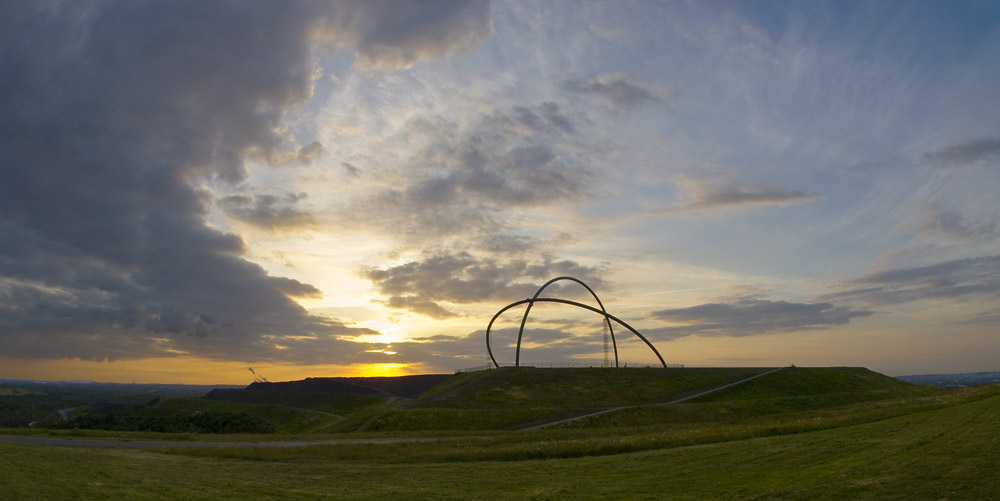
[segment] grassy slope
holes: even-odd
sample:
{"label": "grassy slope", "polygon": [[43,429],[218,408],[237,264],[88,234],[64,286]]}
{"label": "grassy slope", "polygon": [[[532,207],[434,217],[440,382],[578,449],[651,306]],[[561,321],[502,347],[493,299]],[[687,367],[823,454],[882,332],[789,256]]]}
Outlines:
{"label": "grassy slope", "polygon": [[789,368],[690,400],[682,405],[637,407],[561,425],[563,427],[596,427],[638,425],[657,423],[738,422],[754,418],[813,411],[901,397],[931,396],[941,392],[936,388],[911,384],[862,368]]}
{"label": "grassy slope", "polygon": [[537,369],[495,370],[459,375],[420,397],[407,408],[384,413],[370,423],[369,430],[469,430],[514,429],[586,413],[588,409],[644,405],[560,426],[567,427],[594,427],[636,425],[661,422],[730,421],[753,416],[831,407],[901,396],[928,394],[936,390],[907,383],[861,368],[790,368],[692,400],[698,404],[648,407],[649,404],[668,402],[710,388],[749,377],[765,370],[757,368],[614,369],[583,368],[579,369]]}
{"label": "grassy slope", "polygon": [[141,409],[141,414],[151,416],[161,416],[180,419],[195,413],[209,411],[230,414],[244,414],[272,425],[277,433],[303,433],[324,426],[338,419],[326,413],[285,407],[274,405],[265,405],[228,402],[214,402],[201,399],[169,399],[147,408]]}
{"label": "grassy slope", "polygon": [[381,413],[368,422],[368,431],[463,430],[484,430],[517,429],[533,423],[541,423],[575,415],[587,409],[602,408],[653,402],[662,402],[706,388],[738,380],[762,372],[760,368],[712,369],[612,369],[590,368],[546,369],[521,368],[483,371],[457,374],[414,400],[407,408]]}
{"label": "grassy slope", "polygon": [[[491,444],[471,443],[452,460],[412,457],[399,463],[376,459],[324,459],[320,452],[338,447],[286,450],[287,457],[244,459],[223,457],[233,450],[189,451],[183,455],[131,450],[97,450],[0,444],[0,497],[46,499],[123,497],[133,499],[339,498],[362,499],[411,498],[432,499],[507,498],[525,499],[668,498],[679,499],[734,498],[859,499],[988,499],[1000,492],[1000,478],[993,474],[1000,468],[1000,387],[994,386],[927,397],[908,397],[860,407],[841,417],[848,422],[831,428],[785,435],[732,439],[691,446],[663,446],[637,452],[558,459],[522,461],[476,460]],[[545,436],[574,443],[571,430],[511,434],[505,440],[525,451],[549,447]],[[634,441],[670,431],[671,427],[623,430],[621,435]],[[431,452],[448,446],[444,443],[381,446],[406,455],[407,446]],[[613,444],[619,430],[589,439]],[[875,421],[856,423],[850,415],[866,414]]]}
{"label": "grassy slope", "polygon": [[781,398],[809,396],[847,394],[852,395],[860,399],[873,399],[909,395],[922,392],[931,393],[933,389],[909,383],[877,373],[865,368],[847,367],[815,368],[797,368],[793,367],[694,399],[693,402],[711,402],[756,399]]}
{"label": "grassy slope", "polygon": [[[479,409],[574,408],[610,407],[664,401],[684,393],[733,381],[759,373],[765,369],[749,368],[660,369],[656,368],[618,369],[587,368],[545,369],[522,368],[484,371],[462,375],[447,382],[449,387],[438,388],[433,392],[416,400],[412,407]],[[461,391],[448,392],[450,386]]]}
{"label": "grassy slope", "polygon": [[385,402],[386,397],[378,395],[351,393],[334,394],[286,390],[280,391],[262,391],[230,390],[228,394],[221,394],[230,398],[218,398],[219,393],[211,394],[207,400],[266,404],[315,410],[323,412],[345,415],[378,406]]}
{"label": "grassy slope", "polygon": [[653,368],[617,369],[587,368],[545,369],[521,368],[517,369],[491,370],[457,375],[416,399],[408,408],[384,413],[370,423],[369,429],[375,431],[398,430],[482,430],[520,428],[528,424],[548,421],[578,414],[583,410],[665,401],[757,374],[765,369],[751,368],[657,369]]}

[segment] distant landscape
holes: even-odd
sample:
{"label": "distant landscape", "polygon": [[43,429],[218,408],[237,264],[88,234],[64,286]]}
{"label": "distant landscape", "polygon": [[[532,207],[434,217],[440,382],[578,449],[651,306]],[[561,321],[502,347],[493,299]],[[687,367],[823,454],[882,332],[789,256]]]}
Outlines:
{"label": "distant landscape", "polygon": [[[277,383],[256,382],[245,388],[2,381],[0,397],[5,428],[0,434],[0,489],[15,498],[101,497],[211,499],[246,497],[303,498],[338,497],[532,498],[667,497],[683,499],[769,497],[818,498],[985,498],[1000,489],[1000,481],[981,472],[996,470],[1000,443],[1000,387],[985,374],[893,378],[862,368],[783,368],[500,369],[456,374],[371,378],[319,378]],[[968,381],[965,388],[944,389],[957,380]],[[912,378],[924,378],[929,384],[910,384]]]}
{"label": "distant landscape", "polygon": [[941,374],[913,375],[897,377],[899,379],[916,384],[939,386],[943,388],[956,388],[982,385],[987,384],[1000,383],[1000,372],[981,372],[979,373]]}

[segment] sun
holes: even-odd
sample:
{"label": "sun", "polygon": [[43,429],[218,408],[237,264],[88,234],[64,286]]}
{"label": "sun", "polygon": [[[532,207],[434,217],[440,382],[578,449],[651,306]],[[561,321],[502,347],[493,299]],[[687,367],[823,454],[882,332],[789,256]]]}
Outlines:
{"label": "sun", "polygon": [[411,373],[410,368],[412,364],[400,363],[375,363],[373,364],[357,364],[356,366],[358,375],[362,377],[390,377],[407,375]]}

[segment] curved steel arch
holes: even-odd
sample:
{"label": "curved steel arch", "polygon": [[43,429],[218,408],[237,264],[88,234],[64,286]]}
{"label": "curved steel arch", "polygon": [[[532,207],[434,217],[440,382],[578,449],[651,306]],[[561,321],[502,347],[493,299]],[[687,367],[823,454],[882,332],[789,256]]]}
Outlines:
{"label": "curved steel arch", "polygon": [[[517,306],[528,303],[520,325],[516,348],[515,367],[519,367],[519,357],[522,337],[527,318],[534,303],[539,302],[550,302],[566,304],[582,308],[602,315],[613,340],[615,356],[615,366],[618,367],[618,351],[611,320],[613,320],[630,331],[643,341],[655,354],[663,367],[667,367],[666,363],[656,348],[638,331],[622,320],[608,313],[596,293],[585,283],[573,277],[561,276],[547,282],[537,291],[533,297],[511,303],[496,313],[489,323],[486,332],[486,342],[488,353],[495,367],[500,367],[491,349],[490,335],[492,326],[498,317],[506,311]],[[550,285],[558,280],[570,280],[579,284],[588,290],[601,308],[598,309],[588,305],[573,301],[555,298],[538,298],[542,291]]]}

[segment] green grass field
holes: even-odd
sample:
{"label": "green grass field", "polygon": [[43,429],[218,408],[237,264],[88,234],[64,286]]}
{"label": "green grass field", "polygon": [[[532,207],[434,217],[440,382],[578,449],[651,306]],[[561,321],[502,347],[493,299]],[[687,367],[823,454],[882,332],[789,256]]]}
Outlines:
{"label": "green grass field", "polygon": [[[663,499],[991,499],[1000,493],[1000,385],[945,391],[904,384],[862,369],[784,370],[683,404],[642,406],[541,430],[434,430],[349,433],[275,434],[242,438],[258,440],[276,436],[296,440],[340,438],[357,441],[299,447],[223,447],[116,449],[0,443],[0,499],[126,498],[131,499],[401,499]],[[494,382],[478,388],[467,380],[430,393],[479,405],[475,393],[489,392]],[[166,435],[86,431],[77,434],[113,436],[135,440]],[[412,411],[463,410],[457,407],[434,408],[428,398]],[[182,440],[221,440],[217,435],[183,434]],[[225,435],[225,440],[241,440],[241,435]],[[474,395],[457,395],[458,387]]]}

